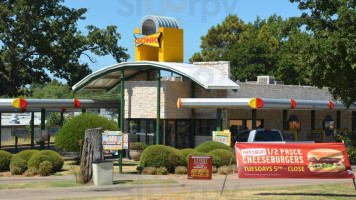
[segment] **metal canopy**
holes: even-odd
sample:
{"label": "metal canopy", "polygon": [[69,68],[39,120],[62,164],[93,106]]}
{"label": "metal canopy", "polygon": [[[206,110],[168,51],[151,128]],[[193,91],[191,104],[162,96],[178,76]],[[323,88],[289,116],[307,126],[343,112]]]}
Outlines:
{"label": "metal canopy", "polygon": [[[347,108],[340,102],[336,102],[321,100],[304,100],[282,99],[258,98],[179,98],[177,104],[178,108],[184,107],[187,108],[219,108],[242,109],[281,109],[285,110],[289,109],[298,110],[346,110]],[[348,109],[352,110],[356,110],[356,105],[351,105]]]}
{"label": "metal canopy", "polygon": [[173,72],[189,79],[206,89],[230,89],[235,90],[239,89],[239,85],[234,82],[221,73],[207,69],[198,65],[183,63],[166,62],[144,61],[137,62],[125,62],[110,66],[106,67],[91,74],[87,76],[71,88],[76,92],[85,89],[109,90],[111,89],[120,83],[120,79],[121,69],[125,69],[125,80],[128,80],[133,77],[137,74],[141,74],[143,71],[151,69],[152,70],[158,69]]}

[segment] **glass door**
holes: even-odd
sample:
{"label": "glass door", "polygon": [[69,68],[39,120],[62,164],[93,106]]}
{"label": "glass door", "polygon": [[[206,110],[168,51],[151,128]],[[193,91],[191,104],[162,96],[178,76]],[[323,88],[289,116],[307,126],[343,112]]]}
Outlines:
{"label": "glass door", "polygon": [[178,148],[189,148],[190,146],[190,123],[192,123],[188,120],[177,120],[176,140],[176,144],[175,147]]}

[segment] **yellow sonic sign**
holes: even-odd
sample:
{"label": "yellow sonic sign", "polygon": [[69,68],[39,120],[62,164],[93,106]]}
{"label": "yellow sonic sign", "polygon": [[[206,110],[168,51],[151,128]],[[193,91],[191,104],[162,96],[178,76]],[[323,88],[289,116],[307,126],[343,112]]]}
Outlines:
{"label": "yellow sonic sign", "polygon": [[159,33],[156,33],[149,35],[134,34],[135,40],[135,42],[136,46],[145,45],[155,47],[160,47],[160,42],[161,32],[157,32]]}

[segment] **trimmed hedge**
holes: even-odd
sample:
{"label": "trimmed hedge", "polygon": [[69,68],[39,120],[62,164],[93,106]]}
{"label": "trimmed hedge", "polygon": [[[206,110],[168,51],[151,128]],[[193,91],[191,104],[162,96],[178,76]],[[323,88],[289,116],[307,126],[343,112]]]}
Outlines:
{"label": "trimmed hedge", "polygon": [[39,169],[39,165],[44,161],[49,161],[52,163],[53,167],[53,172],[57,172],[61,170],[63,166],[64,162],[63,158],[60,155],[60,154],[54,151],[50,150],[43,150],[38,152],[32,156],[28,163],[28,168],[33,167],[34,167],[37,169]]}
{"label": "trimmed hedge", "polygon": [[49,161],[45,161],[41,162],[37,171],[38,174],[42,176],[46,176],[50,175],[53,170],[53,164]]}
{"label": "trimmed hedge", "polygon": [[194,148],[199,152],[203,152],[207,153],[213,150],[219,149],[223,149],[228,150],[232,152],[233,150],[232,148],[220,142],[214,141],[207,141]]}
{"label": "trimmed hedge", "polygon": [[26,150],[22,151],[18,153],[12,157],[11,162],[14,162],[12,161],[18,158],[20,158],[26,161],[26,170],[27,168],[27,164],[31,157],[38,152],[40,151],[37,150]]}
{"label": "trimmed hedge", "polygon": [[185,159],[186,159],[186,158],[190,153],[197,152],[197,150],[191,148],[188,148],[180,150],[182,154],[183,154]]}
{"label": "trimmed hedge", "polygon": [[189,156],[212,156],[213,161],[212,161],[213,166],[217,167],[221,166],[220,162],[220,158],[219,157],[209,153],[199,152],[194,152],[190,154],[186,157],[186,163],[188,167],[189,163]]}
{"label": "trimmed hedge", "polygon": [[24,173],[27,168],[26,164],[27,166],[26,160],[23,159],[18,157],[19,158],[17,158],[11,162],[10,166],[10,170],[13,175],[20,175]]}
{"label": "trimmed hedge", "polygon": [[[229,165],[232,154],[233,153],[228,150],[222,149],[218,149],[214,150],[210,152],[209,153],[219,157],[220,159],[220,163],[222,166],[227,165]],[[233,164],[236,163],[236,158],[234,155],[232,162]]]}
{"label": "trimmed hedge", "polygon": [[66,151],[73,151],[80,152],[83,146],[83,142],[85,134],[85,130],[95,128],[102,127],[103,130],[115,131],[119,130],[117,123],[108,119],[107,118],[90,113],[84,113],[74,117],[64,124],[62,128],[59,131],[55,139],[55,147],[62,149]]}
{"label": "trimmed hedge", "polygon": [[141,168],[150,167],[157,167],[155,168],[163,167],[167,168],[167,170],[171,173],[173,173],[176,166],[185,165],[185,161],[183,155],[179,150],[172,147],[161,145],[151,145],[144,150],[141,155],[140,164]]}
{"label": "trimmed hedge", "polygon": [[2,150],[0,150],[0,172],[3,171],[9,171],[10,167],[11,158],[13,157],[12,154],[6,151]]}

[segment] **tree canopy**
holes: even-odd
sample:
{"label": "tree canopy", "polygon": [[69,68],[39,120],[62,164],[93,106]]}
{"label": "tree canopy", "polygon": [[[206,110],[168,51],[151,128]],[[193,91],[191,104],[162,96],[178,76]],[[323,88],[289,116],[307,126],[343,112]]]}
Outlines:
{"label": "tree canopy", "polygon": [[87,27],[87,35],[77,29],[77,21],[86,19],[84,15],[87,10],[84,8],[77,9],[69,8],[63,5],[63,0],[5,0],[0,2],[0,87],[1,85],[0,95],[16,96],[24,91],[20,89],[30,84],[44,84],[51,81],[50,74],[56,77],[65,79],[68,83],[70,87],[91,72],[88,63],[83,63],[78,59],[82,56],[87,56],[93,62],[92,55],[104,56],[110,54],[119,62],[125,61],[130,57],[125,53],[128,50],[118,45],[120,34],[116,32],[116,26],[109,26],[105,29],[100,29],[91,25]]}
{"label": "tree canopy", "polygon": [[[202,50],[191,57],[190,61],[226,60],[231,61],[231,72],[238,79],[256,80],[258,75],[272,75],[288,84],[305,85],[313,85],[320,88],[327,87],[335,99],[340,99],[347,107],[356,101],[356,8],[356,0],[321,1],[315,0],[289,0],[293,3],[298,3],[298,8],[305,12],[300,16],[283,19],[275,14],[266,19],[257,18],[255,22],[246,24],[235,15],[230,15],[220,24],[209,29],[207,35],[201,37],[202,41],[201,46]],[[230,27],[234,31],[227,31]]]}

